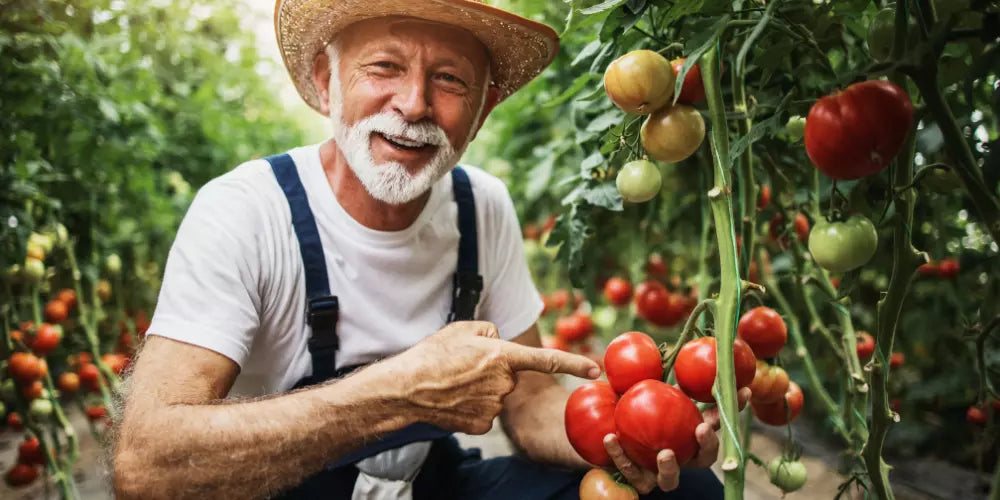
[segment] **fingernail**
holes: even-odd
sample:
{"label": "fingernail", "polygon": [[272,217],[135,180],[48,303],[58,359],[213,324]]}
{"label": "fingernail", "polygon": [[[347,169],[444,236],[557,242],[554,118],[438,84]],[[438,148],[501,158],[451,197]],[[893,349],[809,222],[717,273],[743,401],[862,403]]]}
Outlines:
{"label": "fingernail", "polygon": [[599,367],[595,367],[590,369],[588,373],[588,377],[591,379],[595,379],[599,377],[601,373],[601,369]]}

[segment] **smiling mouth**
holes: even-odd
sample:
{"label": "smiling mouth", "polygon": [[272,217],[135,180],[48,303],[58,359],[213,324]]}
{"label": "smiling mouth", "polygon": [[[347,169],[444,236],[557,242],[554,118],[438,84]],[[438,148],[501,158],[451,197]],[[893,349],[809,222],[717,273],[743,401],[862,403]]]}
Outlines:
{"label": "smiling mouth", "polygon": [[399,136],[390,136],[380,133],[375,133],[381,138],[390,145],[398,150],[407,151],[412,151],[416,152],[420,151],[424,151],[436,148],[433,144],[410,140]]}

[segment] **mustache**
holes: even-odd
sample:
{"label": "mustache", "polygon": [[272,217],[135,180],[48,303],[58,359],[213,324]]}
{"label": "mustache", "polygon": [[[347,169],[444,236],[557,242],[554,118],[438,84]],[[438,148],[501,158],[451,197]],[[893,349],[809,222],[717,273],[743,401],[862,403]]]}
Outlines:
{"label": "mustache", "polygon": [[382,112],[365,118],[354,124],[351,128],[355,131],[369,135],[373,133],[380,133],[389,137],[399,137],[414,142],[420,142],[436,146],[446,146],[450,145],[448,137],[444,131],[434,123],[427,121],[412,123],[406,121],[396,114],[391,112]]}

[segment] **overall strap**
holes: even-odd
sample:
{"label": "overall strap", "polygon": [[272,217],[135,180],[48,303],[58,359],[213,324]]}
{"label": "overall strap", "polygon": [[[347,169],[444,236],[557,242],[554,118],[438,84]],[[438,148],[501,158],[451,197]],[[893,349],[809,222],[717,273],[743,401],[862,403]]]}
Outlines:
{"label": "overall strap", "polygon": [[461,166],[456,166],[452,171],[453,192],[458,208],[458,224],[460,235],[456,273],[453,279],[453,301],[447,322],[473,320],[483,287],[483,279],[478,269],[478,241],[475,200],[468,174]]}
{"label": "overall strap", "polygon": [[315,220],[293,159],[287,153],[266,158],[288,202],[291,212],[292,222],[299,244],[305,275],[306,293],[307,297],[306,320],[312,329],[312,333],[307,345],[312,359],[313,374],[310,378],[312,383],[318,383],[333,377],[335,373],[335,357],[338,344],[336,328],[339,312],[338,298],[330,293],[328,277],[323,248]]}

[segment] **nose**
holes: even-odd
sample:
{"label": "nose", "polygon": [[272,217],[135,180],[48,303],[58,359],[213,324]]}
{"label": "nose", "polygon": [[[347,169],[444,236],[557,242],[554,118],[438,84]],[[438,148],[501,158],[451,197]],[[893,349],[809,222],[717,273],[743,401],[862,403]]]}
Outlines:
{"label": "nose", "polygon": [[414,71],[402,84],[392,101],[392,108],[400,114],[403,119],[411,123],[415,123],[432,116],[432,109],[428,94],[428,86],[422,72]]}

